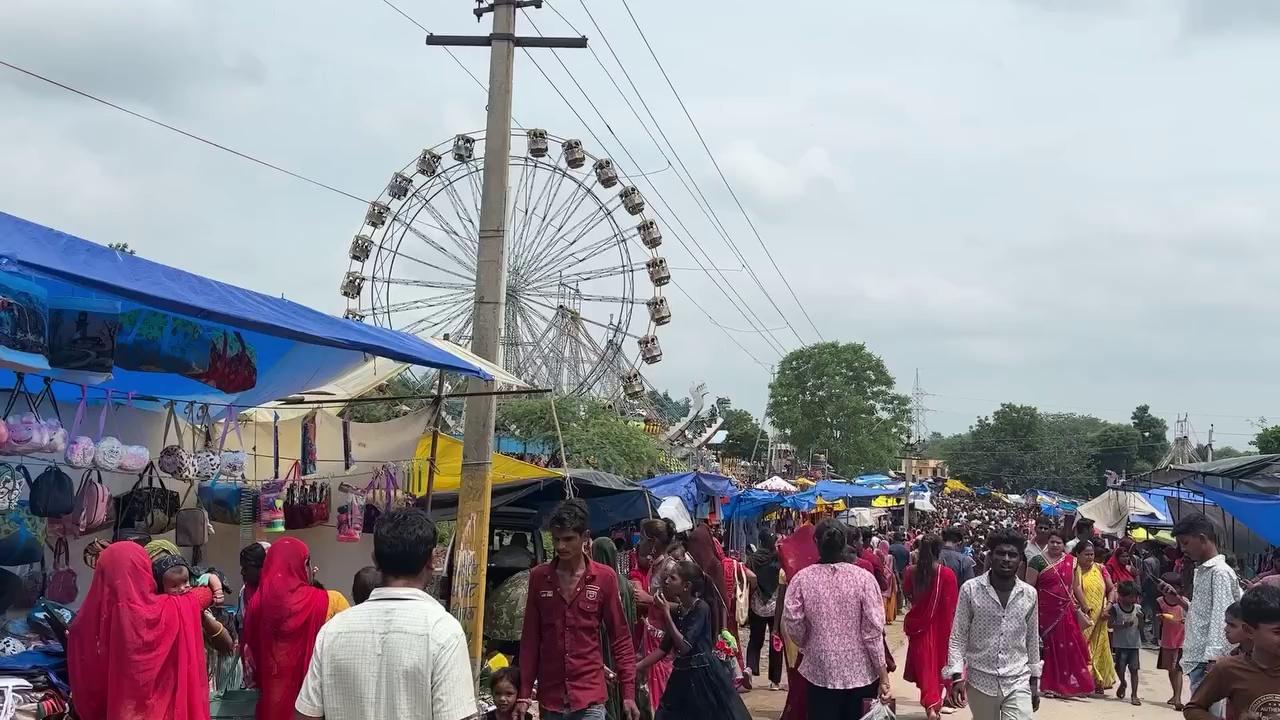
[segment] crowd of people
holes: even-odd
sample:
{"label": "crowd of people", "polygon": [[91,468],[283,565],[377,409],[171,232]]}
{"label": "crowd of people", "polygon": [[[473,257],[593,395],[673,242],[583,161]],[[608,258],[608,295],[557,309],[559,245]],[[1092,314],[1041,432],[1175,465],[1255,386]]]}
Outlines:
{"label": "crowd of people", "polygon": [[[979,720],[1029,718],[1045,697],[1117,696],[1137,705],[1153,689],[1140,684],[1141,649],[1156,644],[1170,683],[1170,705],[1191,719],[1268,720],[1280,713],[1280,566],[1244,583],[1217,549],[1215,529],[1204,517],[1186,518],[1173,529],[1179,549],[1101,538],[1084,519],[1067,528],[1024,508],[943,496],[935,514],[913,514],[914,527],[852,528],[834,517],[810,517],[783,536],[765,528],[743,558],[730,557],[706,521],[681,534],[667,519],[645,521],[637,544],[590,537],[587,505],[567,500],[549,518],[553,560],[531,569],[518,658],[488,678],[493,720],[602,720],[750,719],[741,695],[763,671],[772,690],[787,690],[784,720],[860,719],[875,702],[894,703],[891,675],[897,666],[884,632],[905,610],[904,680],[916,687],[928,720],[964,706]],[[211,698],[232,688],[255,688],[259,719],[421,717],[444,720],[478,717],[471,666],[462,626],[428,592],[437,530],[422,510],[404,509],[380,517],[374,535],[374,565],[355,575],[353,603],[316,583],[307,546],[295,538],[249,545],[241,554],[242,591],[236,608],[227,607],[230,581],[217,570],[193,567],[170,542],[115,542],[101,552],[87,598],[69,629],[68,654],[72,701],[81,718],[209,719]],[[1183,676],[1192,696],[1183,707]]]}

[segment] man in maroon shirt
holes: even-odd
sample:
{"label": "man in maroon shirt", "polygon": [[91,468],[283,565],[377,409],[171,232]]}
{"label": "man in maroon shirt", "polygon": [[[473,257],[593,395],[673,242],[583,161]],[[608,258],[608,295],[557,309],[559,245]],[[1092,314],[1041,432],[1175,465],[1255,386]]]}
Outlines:
{"label": "man in maroon shirt", "polygon": [[520,652],[521,685],[514,716],[523,717],[531,703],[536,680],[541,717],[547,720],[606,720],[605,705],[608,695],[599,633],[602,623],[608,633],[626,720],[639,720],[640,714],[635,701],[635,653],[621,604],[619,581],[614,569],[591,560],[587,553],[588,515],[585,503],[578,498],[564,501],[550,517],[549,527],[554,543],[555,559],[531,570]]}

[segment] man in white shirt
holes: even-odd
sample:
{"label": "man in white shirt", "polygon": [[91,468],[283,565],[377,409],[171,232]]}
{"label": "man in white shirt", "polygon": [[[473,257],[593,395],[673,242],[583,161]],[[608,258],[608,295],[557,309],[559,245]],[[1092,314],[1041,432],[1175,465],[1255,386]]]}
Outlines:
{"label": "man in white shirt", "polygon": [[1092,540],[1094,536],[1094,520],[1087,518],[1078,518],[1075,523],[1074,528],[1075,537],[1066,543],[1066,547],[1069,552],[1073,551],[1076,545],[1082,540]]}
{"label": "man in white shirt", "polygon": [[1183,517],[1174,527],[1172,531],[1186,557],[1196,563],[1192,585],[1193,599],[1180,598],[1186,611],[1184,643],[1181,665],[1188,678],[1192,693],[1198,688],[1213,663],[1218,659],[1229,654],[1232,648],[1225,635],[1225,615],[1227,607],[1241,598],[1242,590],[1235,572],[1218,552],[1216,544],[1216,530],[1205,515]]}
{"label": "man in white shirt", "polygon": [[382,576],[382,586],[374,590],[367,601],[336,616],[320,629],[306,679],[295,702],[296,720],[381,720],[389,718],[414,718],[418,720],[462,720],[478,715],[466,639],[460,623],[423,590],[432,576],[431,557],[437,540],[436,529],[424,510],[414,508],[384,513],[378,520],[374,535],[374,561]]}
{"label": "man in white shirt", "polygon": [[[961,586],[949,644],[948,661],[942,672],[956,705],[962,706],[967,702],[975,720],[1030,720],[1040,704],[1039,681],[1041,671],[1036,590],[1016,577],[1025,549],[1026,539],[1012,531],[996,530],[986,539],[991,570]],[[966,666],[968,677],[963,676]]]}

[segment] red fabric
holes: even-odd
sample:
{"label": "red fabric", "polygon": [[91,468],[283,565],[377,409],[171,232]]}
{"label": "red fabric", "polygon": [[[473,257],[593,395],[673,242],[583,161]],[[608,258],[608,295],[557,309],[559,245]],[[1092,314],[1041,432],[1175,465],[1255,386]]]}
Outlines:
{"label": "red fabric", "polygon": [[90,589],[69,630],[68,664],[74,702],[79,716],[86,719],[173,720],[207,720],[210,716],[206,663],[201,628],[201,612],[212,604],[212,593],[206,588],[197,588],[183,595],[158,595],[149,557],[141,546],[128,541],[109,545],[99,557]]}
{"label": "red fabric", "polygon": [[886,591],[890,586],[889,578],[886,574],[881,559],[877,556],[876,552],[864,546],[859,553],[859,562],[856,564],[872,573],[876,580],[881,592]]}
{"label": "red fabric", "polygon": [[946,663],[950,635],[958,603],[958,589],[956,576],[949,567],[936,565],[937,573],[927,589],[914,587],[915,566],[908,567],[903,575],[904,595],[911,599],[912,605],[904,620],[904,631],[908,638],[908,647],[904,671],[904,679],[917,685],[921,694],[921,705],[927,709],[940,709],[943,698],[942,671]]}
{"label": "red fabric", "polygon": [[726,621],[731,601],[725,581],[725,575],[722,564],[723,553],[707,525],[703,522],[690,533],[685,547],[693,560],[702,570],[710,587],[705,598],[710,607],[713,620],[713,637],[718,636],[719,632],[727,627]]}
{"label": "red fabric", "polygon": [[[818,561],[818,554],[815,542],[815,526],[806,522],[791,535],[777,544],[780,563],[788,581],[793,578],[802,570]],[[807,720],[808,712],[807,703],[808,683],[798,669],[801,657],[797,657],[797,667],[788,667],[788,692],[781,720]]]}
{"label": "red fabric", "polygon": [[1106,562],[1104,567],[1108,571],[1113,584],[1117,584],[1128,581],[1134,581],[1135,577],[1130,567],[1122,564],[1119,560],[1119,554],[1115,553]]}
{"label": "red fabric", "polygon": [[536,680],[540,707],[550,712],[568,713],[606,702],[608,697],[599,631],[602,623],[607,630],[616,664],[621,698],[634,697],[636,660],[630,634],[622,608],[616,573],[609,567],[588,559],[586,570],[571,599],[566,600],[559,590],[556,568],[559,560],[537,566],[531,572],[520,647],[521,688],[518,697],[530,698]]}
{"label": "red fabric", "polygon": [[285,538],[272,544],[267,553],[258,589],[252,596],[245,619],[245,640],[253,655],[260,697],[255,717],[259,720],[292,720],[296,698],[304,680],[314,649],[316,636],[326,620],[329,600],[327,591],[311,586],[307,560],[310,553],[305,543],[295,538]]}
{"label": "red fabric", "polygon": [[1072,589],[1074,574],[1074,559],[1069,553],[1053,566],[1045,568],[1037,577],[1039,633],[1043,644],[1041,690],[1066,696],[1079,696],[1092,693],[1095,687],[1091,671],[1091,656],[1077,618]]}

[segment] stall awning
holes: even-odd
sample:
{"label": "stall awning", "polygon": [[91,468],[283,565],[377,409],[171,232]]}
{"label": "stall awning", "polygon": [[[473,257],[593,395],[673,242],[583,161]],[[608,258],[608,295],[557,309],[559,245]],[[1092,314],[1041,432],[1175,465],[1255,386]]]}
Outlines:
{"label": "stall awning", "polygon": [[[495,452],[491,459],[491,476],[494,487],[548,478],[563,478],[563,472],[524,462]],[[462,441],[447,435],[440,435],[436,455],[436,472],[432,491],[451,492],[459,490],[462,461]],[[408,489],[410,493],[420,496],[426,494],[427,470],[431,455],[431,434],[426,434],[420,439],[415,452],[415,470],[410,480]]]}
{"label": "stall awning", "polygon": [[[115,250],[0,212],[0,283],[11,302],[22,303],[28,317],[44,316],[50,342],[60,335],[70,349],[91,358],[106,338],[115,357],[110,380],[92,383],[124,393],[253,406],[333,381],[372,356],[488,379],[492,376],[476,364],[410,334],[334,317],[285,299],[237,287]],[[33,369],[37,374],[80,383],[74,356],[63,365]],[[97,312],[117,323],[115,331],[98,334],[97,345],[76,346],[87,333],[92,333]],[[77,399],[78,388],[59,388],[58,395],[67,400]],[[53,323],[60,304],[62,323]]]}
{"label": "stall awning", "polygon": [[734,497],[740,492],[727,476],[697,471],[664,475],[645,480],[640,483],[650,490],[656,497],[664,499],[670,497],[679,496],[691,514],[696,511],[699,498]]}

